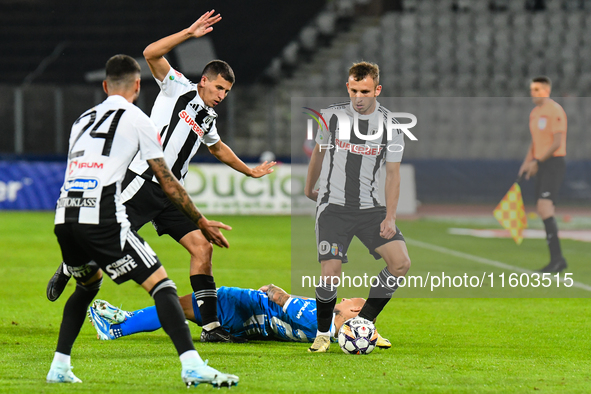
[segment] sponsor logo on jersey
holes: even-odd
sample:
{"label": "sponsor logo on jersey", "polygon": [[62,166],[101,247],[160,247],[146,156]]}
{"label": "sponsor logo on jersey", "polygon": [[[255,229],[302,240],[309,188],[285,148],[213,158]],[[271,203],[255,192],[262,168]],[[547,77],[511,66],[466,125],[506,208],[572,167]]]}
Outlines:
{"label": "sponsor logo on jersey", "polygon": [[180,119],[184,120],[185,123],[196,133],[201,137],[202,137],[204,136],[204,132],[190,115],[184,110],[182,110],[179,114]]}
{"label": "sponsor logo on jersey", "polygon": [[547,122],[547,118],[543,117],[540,117],[538,121],[538,127],[540,130],[544,130],[546,128]]}
{"label": "sponsor logo on jersey", "polygon": [[80,162],[76,160],[70,162],[68,169],[70,175],[77,169],[87,168],[96,169],[103,169],[103,163],[93,162]]}
{"label": "sponsor logo on jersey", "polygon": [[300,309],[296,315],[296,319],[300,319],[305,309],[310,303],[309,301],[305,301],[303,305]]}
{"label": "sponsor logo on jersey", "polygon": [[[169,76],[169,80],[170,80],[181,85],[186,87],[189,86],[187,83],[185,83],[181,80],[178,79],[184,77],[183,74],[175,70],[174,69],[174,73],[175,75],[171,75]],[[176,77],[174,76],[176,75]]]}
{"label": "sponsor logo on jersey", "polygon": [[98,179],[90,178],[76,178],[72,179],[65,180],[64,186],[65,191],[82,191],[93,190],[97,188],[99,183]]}
{"label": "sponsor logo on jersey", "polygon": [[97,198],[81,198],[66,197],[58,199],[57,208],[81,207],[96,207]]}
{"label": "sponsor logo on jersey", "polygon": [[114,280],[120,276],[125,274],[137,267],[137,265],[132,257],[128,254],[122,258],[111,264],[106,266],[106,271],[110,276]]}

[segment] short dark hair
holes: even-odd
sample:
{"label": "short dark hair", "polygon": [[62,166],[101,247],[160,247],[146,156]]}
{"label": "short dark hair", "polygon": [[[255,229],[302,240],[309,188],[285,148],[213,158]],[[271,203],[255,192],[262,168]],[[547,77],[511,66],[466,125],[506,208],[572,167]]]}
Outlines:
{"label": "short dark hair", "polygon": [[353,64],[349,70],[349,77],[353,76],[355,81],[359,81],[369,76],[374,80],[375,86],[379,85],[379,66],[376,64],[364,61]]}
{"label": "short dark hair", "polygon": [[207,64],[203,70],[202,75],[207,77],[209,79],[213,79],[217,78],[217,75],[221,75],[222,78],[229,82],[233,84],[235,81],[235,76],[233,71],[229,64],[224,61],[220,60],[212,60]]}
{"label": "short dark hair", "polygon": [[111,84],[118,84],[127,83],[135,81],[135,78],[141,74],[141,67],[135,59],[127,55],[119,54],[110,58],[107,62],[105,68],[107,81]]}
{"label": "short dark hair", "polygon": [[552,84],[551,80],[549,77],[545,76],[538,76],[533,78],[532,78],[531,82],[534,83],[543,83],[549,85],[551,88]]}

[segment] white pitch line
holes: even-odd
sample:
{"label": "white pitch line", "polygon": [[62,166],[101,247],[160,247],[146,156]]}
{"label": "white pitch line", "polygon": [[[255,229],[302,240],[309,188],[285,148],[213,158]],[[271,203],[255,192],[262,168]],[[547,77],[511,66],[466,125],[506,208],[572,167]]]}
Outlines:
{"label": "white pitch line", "polygon": [[[445,254],[457,257],[487,265],[512,271],[531,274],[536,273],[533,271],[493,260],[443,247],[405,237],[405,239],[408,244],[413,245]],[[573,287],[579,288],[584,290],[591,291],[591,286],[580,282],[573,281]],[[552,279],[555,280],[555,278],[552,274]],[[565,282],[562,278],[560,282]]]}

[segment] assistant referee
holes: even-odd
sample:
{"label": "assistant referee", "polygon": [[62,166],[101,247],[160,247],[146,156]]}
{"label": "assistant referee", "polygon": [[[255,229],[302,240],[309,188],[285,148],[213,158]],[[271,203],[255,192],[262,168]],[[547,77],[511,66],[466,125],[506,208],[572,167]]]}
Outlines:
{"label": "assistant referee", "polygon": [[530,91],[533,103],[537,106],[530,112],[529,126],[532,140],[526,156],[519,170],[519,177],[524,173],[526,179],[536,175],[536,183],[537,211],[544,223],[547,236],[546,237],[550,253],[550,262],[539,272],[561,272],[568,266],[562,254],[555,217],[555,203],[565,170],[567,119],[565,112],[559,104],[550,98],[551,86],[551,80],[545,76],[540,76],[532,79],[530,86]]}

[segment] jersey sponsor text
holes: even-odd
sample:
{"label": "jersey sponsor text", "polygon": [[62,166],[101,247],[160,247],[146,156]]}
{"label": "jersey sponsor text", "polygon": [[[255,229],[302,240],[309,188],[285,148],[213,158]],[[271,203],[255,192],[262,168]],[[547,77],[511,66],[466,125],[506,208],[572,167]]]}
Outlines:
{"label": "jersey sponsor text", "polygon": [[187,123],[191,129],[201,137],[203,137],[204,133],[203,131],[185,110],[183,110],[179,113],[179,117]]}
{"label": "jersey sponsor text", "polygon": [[132,257],[128,254],[122,258],[111,264],[106,266],[106,270],[110,277],[114,280],[120,276],[125,274],[137,267],[137,265]]}
{"label": "jersey sponsor text", "polygon": [[97,179],[91,178],[77,178],[73,179],[65,180],[64,186],[65,191],[80,191],[93,190],[97,188],[99,183]]}
{"label": "jersey sponsor text", "polygon": [[58,199],[57,208],[78,207],[96,207],[97,198],[83,198],[66,197]]}

